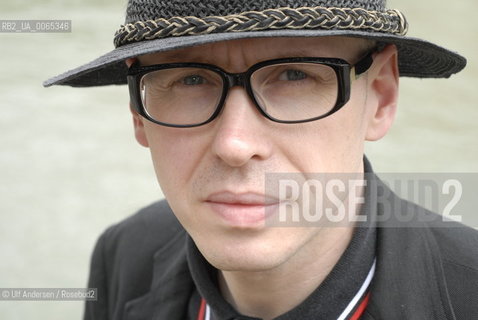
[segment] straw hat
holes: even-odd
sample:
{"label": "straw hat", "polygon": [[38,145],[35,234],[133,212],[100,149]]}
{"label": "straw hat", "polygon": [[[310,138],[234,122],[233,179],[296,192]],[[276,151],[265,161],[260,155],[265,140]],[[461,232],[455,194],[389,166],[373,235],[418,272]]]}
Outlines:
{"label": "straw hat", "polygon": [[387,10],[384,0],[190,0],[129,0],[127,8],[125,22],[115,34],[114,39],[115,49],[86,64],[45,81],[43,86],[64,85],[83,87],[116,84],[126,84],[127,67],[123,61],[128,58],[156,52],[167,51],[215,42],[246,38],[277,37],[307,37],[344,36],[365,38],[380,42],[396,44],[398,49],[400,75],[423,78],[445,78],[462,70],[466,64],[466,59],[458,54],[421,39],[406,37],[408,25],[404,16],[399,10]]}

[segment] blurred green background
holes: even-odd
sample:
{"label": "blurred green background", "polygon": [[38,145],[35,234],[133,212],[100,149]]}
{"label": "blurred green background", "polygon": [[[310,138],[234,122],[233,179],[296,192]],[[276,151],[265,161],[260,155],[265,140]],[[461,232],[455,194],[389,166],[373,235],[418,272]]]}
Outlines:
{"label": "blurred green background", "polygon": [[[17,287],[85,287],[91,251],[98,236],[106,227],[162,196],[156,181],[147,150],[137,145],[133,137],[126,87],[110,87],[86,89],[59,87],[44,89],[41,85],[43,80],[91,60],[113,48],[112,40],[114,32],[122,22],[126,5],[124,1],[62,0],[36,1],[0,2],[0,19],[72,19],[72,33],[14,34],[0,32],[0,275],[0,288]],[[468,0],[450,2],[426,0],[389,0],[389,7],[401,9],[410,21],[410,35],[427,39],[459,52],[470,60],[465,71],[447,80],[402,79],[400,105],[397,120],[389,135],[381,141],[367,145],[367,153],[377,172],[478,172],[478,85],[478,19],[474,16],[478,9],[478,1]],[[14,302],[0,301],[0,319],[81,319],[83,302]]]}

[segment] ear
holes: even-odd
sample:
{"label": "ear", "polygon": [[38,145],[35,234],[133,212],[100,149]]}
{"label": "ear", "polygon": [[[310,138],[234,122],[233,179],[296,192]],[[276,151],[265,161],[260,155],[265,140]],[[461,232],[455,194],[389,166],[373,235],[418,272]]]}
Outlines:
{"label": "ear", "polygon": [[135,137],[138,143],[143,146],[145,147],[149,147],[149,145],[145,131],[144,124],[144,120],[133,108],[130,103],[130,110],[132,114],[134,129]]}
{"label": "ear", "polygon": [[[144,121],[142,117],[134,110],[130,102],[130,112],[131,110],[133,120],[135,137],[138,143],[143,146],[145,147],[149,147],[149,144],[145,133],[144,126]],[[125,64],[126,64],[128,68],[136,61],[136,58],[129,58],[125,60]]]}
{"label": "ear", "polygon": [[136,58],[129,58],[125,60],[125,64],[126,64],[128,68],[138,59]]}
{"label": "ear", "polygon": [[375,56],[373,65],[368,74],[368,93],[367,104],[370,109],[369,120],[367,129],[365,139],[369,141],[373,141],[381,139],[387,133],[391,126],[395,117],[397,107],[399,82],[398,55],[396,45],[389,45]]}

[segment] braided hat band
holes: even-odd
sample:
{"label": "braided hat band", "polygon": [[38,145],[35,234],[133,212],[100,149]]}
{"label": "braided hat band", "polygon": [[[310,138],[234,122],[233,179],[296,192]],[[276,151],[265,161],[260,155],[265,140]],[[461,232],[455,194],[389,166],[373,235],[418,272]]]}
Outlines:
{"label": "braided hat band", "polygon": [[295,8],[283,7],[285,8],[270,9],[262,11],[251,11],[225,16],[216,16],[196,17],[192,16],[180,17],[172,17],[168,19],[161,18],[153,20],[139,21],[123,25],[115,34],[114,40],[115,48],[130,43],[163,38],[218,33],[259,31],[266,30],[293,29],[354,30],[379,32],[403,36],[408,32],[408,24],[403,14],[399,10],[371,11],[360,8],[347,8],[307,7]]}

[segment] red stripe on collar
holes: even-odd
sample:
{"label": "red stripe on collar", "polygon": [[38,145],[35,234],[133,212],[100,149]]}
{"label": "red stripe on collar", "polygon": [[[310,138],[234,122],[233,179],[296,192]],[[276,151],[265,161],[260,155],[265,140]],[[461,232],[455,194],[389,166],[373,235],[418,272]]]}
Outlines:
{"label": "red stripe on collar", "polygon": [[367,294],[354,313],[350,318],[350,320],[356,320],[360,319],[360,318],[364,312],[367,306],[369,301],[370,293],[367,293]]}
{"label": "red stripe on collar", "polygon": [[206,301],[204,298],[201,298],[201,302],[198,315],[197,320],[205,320]]}

